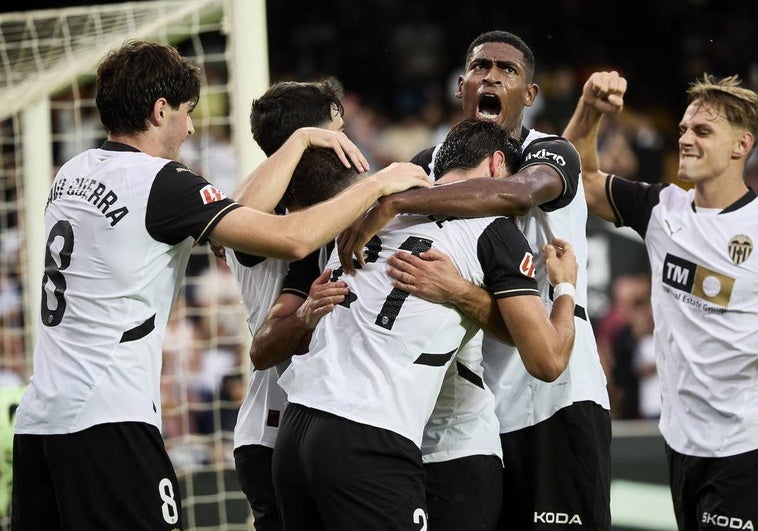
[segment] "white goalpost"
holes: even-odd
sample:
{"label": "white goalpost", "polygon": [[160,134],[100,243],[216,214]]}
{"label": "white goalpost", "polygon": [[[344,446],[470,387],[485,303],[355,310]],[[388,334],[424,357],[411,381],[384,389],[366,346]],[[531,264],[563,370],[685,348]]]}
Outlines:
{"label": "white goalpost", "polygon": [[[43,215],[50,184],[57,168],[74,154],[100,144],[105,138],[94,101],[94,77],[99,60],[109,50],[132,38],[171,43],[200,66],[203,81],[200,101],[192,117],[197,132],[184,143],[182,161],[228,193],[264,156],[249,133],[250,102],[269,87],[267,36],[265,0],[156,0],[0,14],[0,394],[23,386],[30,378],[43,270]],[[161,382],[164,421],[163,434],[182,486],[186,530],[252,530],[249,506],[238,485],[232,458],[232,429],[249,373],[247,352],[250,340],[236,288],[227,268],[206,247],[195,247],[182,291],[174,309],[164,345],[164,367]],[[0,448],[4,460],[0,465],[0,530],[9,528],[7,471],[9,443],[8,419],[0,418]]]}

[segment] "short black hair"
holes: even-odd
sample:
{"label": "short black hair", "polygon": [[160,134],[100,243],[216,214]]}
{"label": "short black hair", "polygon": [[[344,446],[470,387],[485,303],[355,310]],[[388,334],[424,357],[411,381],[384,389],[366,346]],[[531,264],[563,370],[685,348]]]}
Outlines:
{"label": "short black hair", "polygon": [[106,132],[110,134],[132,134],[146,131],[148,118],[152,112],[155,102],[160,98],[165,98],[173,109],[177,109],[182,103],[190,103],[193,108],[199,99],[200,89],[200,69],[170,45],[137,40],[129,40],[121,47],[110,51],[102,60],[98,68],[96,83],[96,104]]}
{"label": "short black hair", "polygon": [[359,174],[354,166],[346,167],[332,149],[326,148],[310,148],[305,150],[292,176],[289,184],[280,202],[281,205],[289,209],[305,208],[314,204],[328,200],[358,180]]}
{"label": "short black hair", "polygon": [[329,77],[320,81],[308,82],[282,81],[274,84],[259,98],[253,100],[250,117],[251,131],[256,142],[267,156],[271,156],[287,139],[297,129],[304,127],[320,127],[332,120],[332,111],[335,107],[341,114],[344,112],[341,101],[344,96],[343,85],[335,77]]}
{"label": "short black hair", "polygon": [[464,66],[466,71],[471,59],[475,48],[485,43],[491,42],[508,44],[522,52],[528,72],[528,81],[531,81],[534,75],[536,65],[534,53],[522,38],[510,32],[499,30],[495,30],[482,33],[471,42],[467,50]]}
{"label": "short black hair", "polygon": [[438,179],[451,170],[475,168],[486,158],[496,151],[502,151],[505,156],[506,168],[509,174],[515,173],[520,165],[520,142],[497,123],[467,119],[460,122],[449,131],[442,145],[435,156],[434,170]]}

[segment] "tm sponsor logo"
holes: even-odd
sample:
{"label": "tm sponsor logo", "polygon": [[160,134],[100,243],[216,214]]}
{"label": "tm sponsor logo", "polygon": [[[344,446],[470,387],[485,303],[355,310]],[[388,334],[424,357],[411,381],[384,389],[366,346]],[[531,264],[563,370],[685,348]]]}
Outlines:
{"label": "tm sponsor logo", "polygon": [[571,515],[566,513],[558,512],[540,512],[534,511],[534,523],[555,524],[570,524],[582,525],[582,522],[578,514]]}

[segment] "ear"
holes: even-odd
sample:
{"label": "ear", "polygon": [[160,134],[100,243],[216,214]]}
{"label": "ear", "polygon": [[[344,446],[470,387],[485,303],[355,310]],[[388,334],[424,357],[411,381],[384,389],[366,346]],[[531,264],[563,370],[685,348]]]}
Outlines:
{"label": "ear", "polygon": [[160,98],[154,102],[152,112],[148,118],[152,125],[156,126],[161,125],[166,117],[166,115],[168,104],[167,100],[164,98]]}
{"label": "ear", "polygon": [[503,177],[508,174],[505,163],[505,154],[501,151],[497,149],[489,158],[489,173],[491,177]]}
{"label": "ear", "polygon": [[524,99],[524,105],[527,107],[531,107],[536,99],[539,92],[539,88],[538,84],[534,83],[529,83],[526,88]]}
{"label": "ear", "polygon": [[462,86],[464,81],[464,77],[463,75],[459,75],[458,77],[458,81],[457,88],[455,93],[455,97],[461,100],[463,96],[462,91]]}
{"label": "ear", "polygon": [[743,158],[747,159],[751,152],[755,144],[755,139],[750,131],[744,130],[739,136],[733,151],[733,157],[738,159]]}

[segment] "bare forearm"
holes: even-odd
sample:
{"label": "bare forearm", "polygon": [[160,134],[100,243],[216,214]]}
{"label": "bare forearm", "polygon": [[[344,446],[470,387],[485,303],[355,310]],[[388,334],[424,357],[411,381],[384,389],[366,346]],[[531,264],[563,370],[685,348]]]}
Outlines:
{"label": "bare forearm", "polygon": [[395,213],[413,213],[431,215],[444,215],[460,217],[475,217],[491,215],[523,215],[534,206],[531,187],[526,181],[515,176],[507,179],[480,178],[422,189],[414,189],[381,198],[380,203],[385,204]]}
{"label": "bare forearm", "polygon": [[381,186],[376,179],[366,178],[348,188],[332,199],[288,215],[293,217],[294,229],[305,233],[304,240],[308,241],[310,249],[308,253],[333,240],[336,236],[370,208],[382,194]]}
{"label": "bare forearm", "polygon": [[481,328],[502,341],[512,344],[513,341],[507,327],[502,319],[496,299],[489,294],[486,290],[466,281],[467,286],[455,291],[455,295],[451,298],[450,302],[456,306],[464,315],[473,321]]}
{"label": "bare forearm", "polygon": [[580,156],[582,167],[582,179],[588,208],[592,214],[610,221],[614,221],[614,215],[605,193],[605,185],[607,174],[599,169],[598,140],[599,128],[603,114],[580,100],[570,121],[564,132],[564,136],[573,143]]}
{"label": "bare forearm", "polygon": [[281,147],[248,175],[238,186],[234,193],[234,198],[237,202],[254,209],[266,212],[272,212],[280,200],[301,157],[308,145],[302,132],[296,131]]}
{"label": "bare forearm", "polygon": [[569,358],[572,351],[575,337],[575,318],[574,314],[575,304],[573,298],[568,296],[563,296],[554,301],[550,316],[550,320],[556,332],[556,342],[554,346],[554,350],[559,363],[563,368],[568,364]]}
{"label": "bare forearm", "polygon": [[582,166],[582,171],[594,172],[599,170],[598,163],[598,153],[597,148],[598,134],[603,114],[592,107],[586,104],[580,99],[574,112],[566,128],[563,133],[563,136],[572,143],[580,154]]}
{"label": "bare forearm", "polygon": [[544,303],[537,297],[530,301],[528,297],[516,297],[514,301],[500,301],[501,314],[510,327],[517,348],[525,368],[534,377],[547,382],[553,381],[560,376],[567,366],[574,342],[574,305],[572,297],[562,296],[554,302],[550,316],[545,315]]}
{"label": "bare forearm", "polygon": [[312,330],[294,313],[286,317],[271,319],[262,325],[254,337],[250,350],[251,361],[256,369],[261,370],[269,368],[288,359],[297,352],[299,347],[306,337]]}

